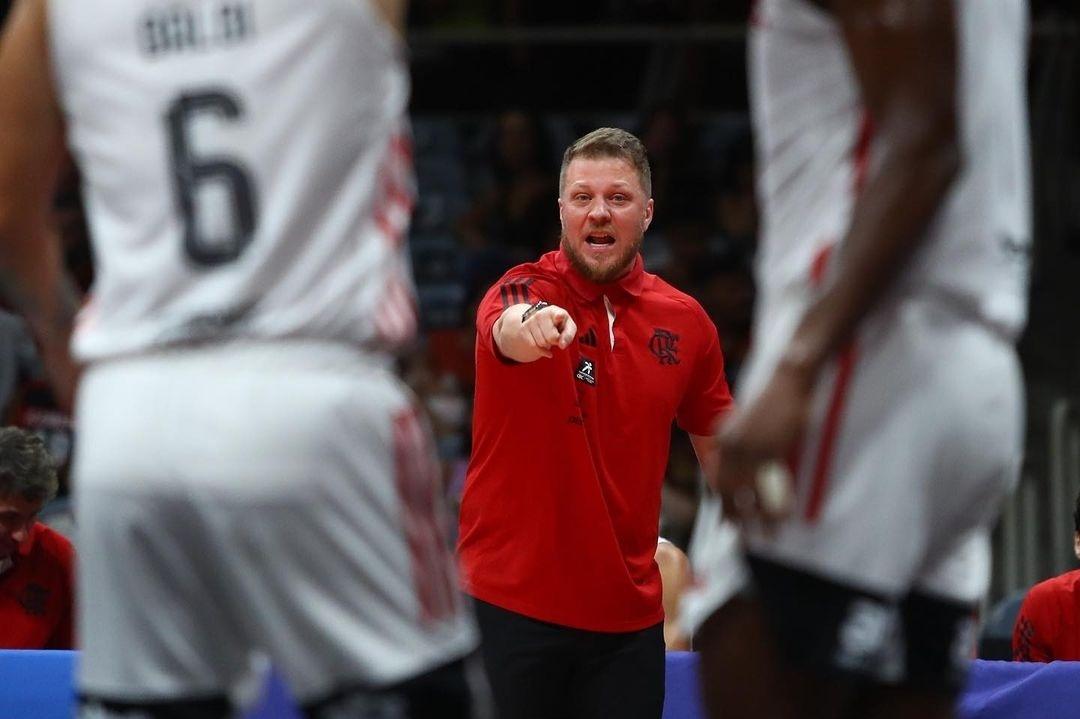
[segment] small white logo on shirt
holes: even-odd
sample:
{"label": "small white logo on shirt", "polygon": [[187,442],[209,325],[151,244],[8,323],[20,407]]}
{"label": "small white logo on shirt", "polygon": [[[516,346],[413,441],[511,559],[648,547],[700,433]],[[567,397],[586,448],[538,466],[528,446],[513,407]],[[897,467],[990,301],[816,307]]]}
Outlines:
{"label": "small white logo on shirt", "polygon": [[586,358],[582,357],[575,375],[576,379],[595,387],[596,381],[594,367],[594,362]]}

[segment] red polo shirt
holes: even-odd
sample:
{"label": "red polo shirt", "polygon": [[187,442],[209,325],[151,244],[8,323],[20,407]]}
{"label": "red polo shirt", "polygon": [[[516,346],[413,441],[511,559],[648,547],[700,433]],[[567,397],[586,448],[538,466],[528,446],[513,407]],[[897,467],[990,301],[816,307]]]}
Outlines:
{"label": "red polo shirt", "polygon": [[1080,586],[1080,570],[1075,570],[1039,583],[1030,589],[1023,602],[1015,624],[1012,641],[1014,660],[1044,662],[1059,660],[1072,661],[1080,660]]}
{"label": "red polo shirt", "polygon": [[66,538],[39,522],[34,525],[27,540],[19,547],[12,567],[0,575],[0,649],[72,649],[73,582],[74,552],[72,545]]}
{"label": "red polo shirt", "polygon": [[[477,312],[476,384],[472,451],[461,508],[459,550],[465,590],[478,599],[539,620],[592,631],[623,632],[645,628],[663,620],[661,578],[655,562],[661,489],[668,456],[672,421],[691,434],[708,435],[731,403],[716,328],[697,301],[643,270],[641,257],[621,280],[601,287],[581,277],[559,250],[509,271],[485,296]],[[541,300],[566,308],[579,328],[573,344],[550,359],[520,364],[501,358],[493,344],[492,325],[507,306]],[[615,318],[610,328],[604,296],[613,306]]]}

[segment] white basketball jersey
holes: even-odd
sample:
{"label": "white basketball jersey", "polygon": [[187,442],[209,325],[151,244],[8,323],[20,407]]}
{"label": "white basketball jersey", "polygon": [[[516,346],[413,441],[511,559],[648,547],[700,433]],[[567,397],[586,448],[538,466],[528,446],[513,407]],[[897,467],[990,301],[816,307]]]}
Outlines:
{"label": "white basketball jersey", "polygon": [[87,361],[179,343],[237,338],[331,340],[379,349],[404,343],[415,331],[415,300],[404,242],[415,189],[406,116],[409,87],[402,46],[368,0],[51,0],[50,27],[53,62],[71,145],[82,175],[97,270],[91,299],[81,315],[74,342],[76,354]]}
{"label": "white basketball jersey", "polygon": [[[763,308],[759,332],[769,332],[770,318],[793,297],[802,302],[812,292],[811,269],[827,248],[842,240],[850,223],[858,187],[867,176],[872,177],[882,145],[861,105],[859,90],[838,24],[829,14],[806,0],[759,0],[752,24],[750,43],[750,82],[759,164],[759,195],[762,205],[762,230],[757,269]],[[962,172],[929,229],[928,237],[899,281],[898,292],[938,295],[1009,337],[1015,337],[1025,322],[1031,227],[1029,145],[1026,110],[1027,5],[1025,0],[957,0],[959,129],[964,161]]]}

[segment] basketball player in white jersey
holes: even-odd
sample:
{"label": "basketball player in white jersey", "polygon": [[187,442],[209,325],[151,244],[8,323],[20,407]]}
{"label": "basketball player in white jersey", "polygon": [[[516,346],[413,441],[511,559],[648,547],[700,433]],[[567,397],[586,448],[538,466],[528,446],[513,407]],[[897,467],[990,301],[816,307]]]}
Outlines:
{"label": "basketball player in white jersey", "polygon": [[[714,717],[948,717],[974,647],[974,614],[990,578],[988,527],[1015,480],[1021,451],[1022,389],[1013,343],[1025,320],[1030,201],[1025,95],[1027,12],[1025,0],[759,0],[750,38],[751,87],[764,218],[757,269],[760,288],[755,351],[745,376],[740,406],[720,431],[721,465],[717,478],[727,509],[743,522],[752,588],[714,614],[699,635],[708,705]],[[787,485],[762,480],[785,473]]]}
{"label": "basketball player in white jersey", "polygon": [[[477,636],[460,598],[444,537],[435,458],[411,397],[390,370],[390,352],[411,337],[416,321],[404,239],[414,192],[406,120],[408,80],[401,42],[403,4],[392,0],[109,0],[21,0],[0,48],[0,284],[34,329],[61,397],[74,401],[79,442],[75,476],[79,524],[79,685],[84,716],[210,717],[231,715],[230,699],[256,654],[270,657],[313,717],[465,717],[475,709],[468,681]],[[97,263],[94,291],[74,324],[73,347],[84,372],[75,393],[76,365],[66,355],[76,304],[45,219],[64,138],[81,171]]]}

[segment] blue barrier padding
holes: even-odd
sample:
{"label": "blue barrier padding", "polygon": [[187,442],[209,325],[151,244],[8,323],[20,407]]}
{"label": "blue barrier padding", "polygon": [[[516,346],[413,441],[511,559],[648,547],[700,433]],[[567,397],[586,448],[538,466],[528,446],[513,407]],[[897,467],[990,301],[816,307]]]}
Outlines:
{"label": "blue barrier padding", "polygon": [[[1020,663],[976,660],[972,665],[968,684],[958,706],[957,719],[1057,719],[1080,718],[1080,662]],[[74,708],[73,680],[76,651],[24,651],[0,650],[0,717],[32,717],[36,719],[71,719]],[[667,655],[666,693],[663,719],[705,719],[698,689],[698,656],[687,652],[672,652]],[[270,671],[254,705],[244,719],[300,719],[282,677]]]}
{"label": "blue barrier padding", "polygon": [[275,671],[271,670],[263,683],[260,695],[244,715],[243,719],[303,719],[302,715],[298,709],[286,684],[284,678]]}
{"label": "blue barrier padding", "polygon": [[958,719],[1064,719],[1080,717],[1080,662],[1022,663],[999,661],[975,661],[972,667],[966,689],[960,700],[957,713]]}
{"label": "blue barrier padding", "polygon": [[77,653],[72,651],[0,650],[0,717],[33,717],[37,719],[72,719],[74,705],[74,659]]}
{"label": "blue barrier padding", "polygon": [[668,652],[666,656],[665,699],[662,719],[697,719],[705,717],[698,687],[698,656],[690,652]]}

